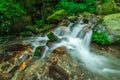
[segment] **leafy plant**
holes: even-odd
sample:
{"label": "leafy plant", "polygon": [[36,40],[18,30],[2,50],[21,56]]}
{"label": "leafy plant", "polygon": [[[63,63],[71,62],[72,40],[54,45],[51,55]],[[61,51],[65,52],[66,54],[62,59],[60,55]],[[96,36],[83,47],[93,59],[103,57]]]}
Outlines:
{"label": "leafy plant", "polygon": [[95,42],[103,45],[108,44],[112,43],[111,42],[111,39],[110,39],[108,34],[105,32],[95,32],[92,37],[93,41],[95,41]]}
{"label": "leafy plant", "polygon": [[45,23],[45,22],[42,18],[41,20],[37,20],[35,21],[37,26],[40,27],[42,27]]}

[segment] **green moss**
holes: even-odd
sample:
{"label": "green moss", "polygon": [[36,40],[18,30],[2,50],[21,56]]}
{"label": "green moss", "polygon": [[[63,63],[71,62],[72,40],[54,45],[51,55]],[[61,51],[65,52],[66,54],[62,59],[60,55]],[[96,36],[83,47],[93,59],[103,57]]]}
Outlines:
{"label": "green moss", "polygon": [[45,22],[42,18],[41,20],[37,20],[35,21],[37,26],[40,27],[42,27],[45,23]]}
{"label": "green moss", "polygon": [[21,32],[20,35],[24,37],[28,36],[32,36],[32,32],[28,31],[23,31],[25,32]]}
{"label": "green moss", "polygon": [[44,32],[48,31],[51,27],[50,25],[47,25],[43,27],[41,31]]}
{"label": "green moss", "polygon": [[113,14],[105,16],[103,19],[103,23],[109,31],[110,33],[116,36],[120,36],[120,13],[116,13],[118,14]]}
{"label": "green moss", "polygon": [[54,42],[52,41],[57,41],[57,38],[55,34],[51,32],[50,32],[46,34],[48,35],[47,36],[50,40],[50,41]]}
{"label": "green moss", "polygon": [[55,20],[58,21],[61,19],[65,18],[67,13],[66,12],[66,11],[62,9],[63,10],[59,10],[54,13],[47,18],[48,21],[54,20],[55,22]]}

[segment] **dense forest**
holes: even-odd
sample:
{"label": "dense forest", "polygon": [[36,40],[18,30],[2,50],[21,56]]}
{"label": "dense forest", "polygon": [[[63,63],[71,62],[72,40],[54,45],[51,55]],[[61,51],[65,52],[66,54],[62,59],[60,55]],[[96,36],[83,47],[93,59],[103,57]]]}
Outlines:
{"label": "dense forest", "polygon": [[120,80],[120,22],[120,0],[0,0],[0,80]]}

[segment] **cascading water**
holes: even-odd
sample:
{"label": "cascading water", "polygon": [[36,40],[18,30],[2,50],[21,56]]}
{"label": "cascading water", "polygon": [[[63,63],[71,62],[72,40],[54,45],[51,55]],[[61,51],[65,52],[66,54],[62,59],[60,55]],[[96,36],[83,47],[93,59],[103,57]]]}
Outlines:
{"label": "cascading water", "polygon": [[103,55],[98,55],[92,52],[90,52],[89,43],[90,45],[92,33],[92,29],[91,28],[88,32],[84,32],[85,26],[88,24],[84,24],[78,23],[74,26],[70,26],[72,25],[70,23],[69,27],[64,28],[64,31],[62,27],[60,27],[54,30],[53,33],[55,33],[60,39],[60,41],[58,42],[53,43],[51,47],[48,48],[50,49],[47,49],[42,58],[43,58],[48,54],[49,54],[56,48],[61,46],[65,46],[67,48],[68,54],[72,56],[74,58],[72,59],[76,59],[80,60],[77,62],[84,67],[84,68],[88,70],[94,74],[99,76],[103,78],[97,79],[100,80],[120,80],[120,66],[112,60],[110,58],[106,57]]}

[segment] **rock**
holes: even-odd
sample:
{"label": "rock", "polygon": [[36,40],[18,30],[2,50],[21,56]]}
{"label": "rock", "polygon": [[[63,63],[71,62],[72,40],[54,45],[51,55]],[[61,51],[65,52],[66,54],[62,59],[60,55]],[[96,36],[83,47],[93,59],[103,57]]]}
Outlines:
{"label": "rock", "polygon": [[113,14],[105,16],[103,19],[103,23],[109,31],[111,33],[109,34],[113,34],[115,37],[116,35],[119,40],[120,38],[120,13],[116,13],[118,14]]}
{"label": "rock", "polygon": [[18,59],[25,54],[31,55],[32,50],[31,47],[30,47],[27,45],[17,44],[13,44],[15,45],[11,45],[7,47],[7,50],[5,47],[4,56],[0,56],[0,59],[4,61],[8,61],[16,57]]}
{"label": "rock", "polygon": [[60,54],[66,54],[67,52],[66,47],[64,46],[60,46],[62,47],[59,47],[54,50],[53,49],[53,53]]}
{"label": "rock", "polygon": [[77,16],[69,16],[68,19],[69,20],[72,22],[74,22],[77,18]]}
{"label": "rock", "polygon": [[69,80],[69,75],[64,69],[59,66],[55,65],[57,66],[50,66],[49,69],[49,73],[50,77],[51,77],[55,80]]}
{"label": "rock", "polygon": [[57,41],[58,39],[58,38],[53,32],[49,32],[48,34],[47,32],[47,36],[51,42]]}
{"label": "rock", "polygon": [[46,44],[49,48],[50,47],[52,46],[52,43],[49,39]]}
{"label": "rock", "polygon": [[45,46],[38,46],[35,51],[34,54],[34,56],[40,56],[40,58],[45,50]]}
{"label": "rock", "polygon": [[52,55],[51,60],[52,65],[56,65],[58,62],[58,60],[57,55]]}
{"label": "rock", "polygon": [[47,18],[47,22],[48,21],[51,23],[55,23],[60,21],[64,19],[65,17],[66,19],[67,12],[63,9],[61,10],[59,10],[54,13]]}

